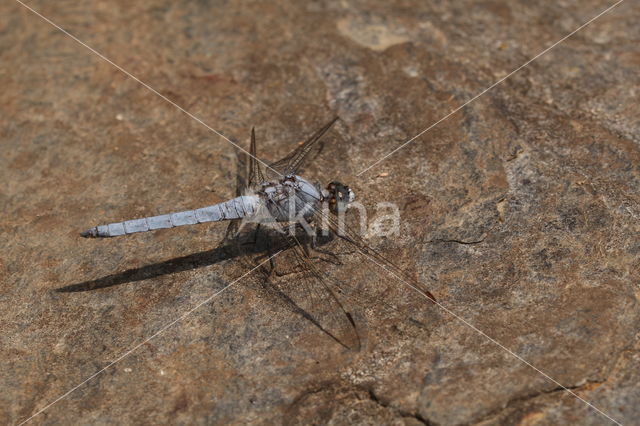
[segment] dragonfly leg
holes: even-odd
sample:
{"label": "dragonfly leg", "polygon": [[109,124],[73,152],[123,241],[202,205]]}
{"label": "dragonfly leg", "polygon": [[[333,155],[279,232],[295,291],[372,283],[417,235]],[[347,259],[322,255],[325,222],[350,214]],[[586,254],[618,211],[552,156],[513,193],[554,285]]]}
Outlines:
{"label": "dragonfly leg", "polygon": [[[319,245],[317,239],[317,234],[314,234],[311,239],[310,247],[316,252],[321,254],[325,256],[317,256],[319,259],[335,265],[343,265],[339,258],[336,254],[328,250],[322,249]],[[309,253],[309,249],[305,243],[304,247],[308,254]],[[311,257],[310,253],[308,257]]]}
{"label": "dragonfly leg", "polygon": [[279,270],[276,268],[274,268],[274,272],[277,277],[282,277],[293,274],[298,273],[303,271],[304,270],[300,267],[294,267],[288,270]]}
{"label": "dragonfly leg", "polygon": [[[269,258],[269,262],[268,277],[269,277],[276,272],[276,267],[274,259],[271,257]],[[269,255],[271,256],[271,252]],[[277,276],[277,273],[276,274]]]}
{"label": "dragonfly leg", "polygon": [[[296,273],[301,272],[301,269],[293,267],[288,270],[280,270],[283,268],[279,268],[275,257],[273,257],[273,253],[271,249],[267,247],[267,254],[269,257],[269,266],[265,266],[266,271],[268,278],[273,276],[278,277],[283,277],[292,274]],[[279,264],[282,265],[282,263]]]}
{"label": "dragonfly leg", "polygon": [[238,232],[238,222],[235,220],[231,220],[227,228],[225,233],[224,240],[228,242],[231,241],[237,236]]}
{"label": "dragonfly leg", "polygon": [[262,224],[258,223],[254,231],[253,235],[253,239],[252,244],[257,244],[260,230],[261,225]]}
{"label": "dragonfly leg", "polygon": [[258,223],[256,227],[253,232],[252,231],[253,236],[252,238],[248,238],[244,241],[242,243],[243,246],[253,246],[257,245],[260,231],[260,223]]}
{"label": "dragonfly leg", "polygon": [[267,280],[273,275],[276,270],[276,265],[275,261],[274,256],[270,247],[267,247],[267,255],[269,258],[269,264],[270,265],[262,267],[264,268],[267,275]]}

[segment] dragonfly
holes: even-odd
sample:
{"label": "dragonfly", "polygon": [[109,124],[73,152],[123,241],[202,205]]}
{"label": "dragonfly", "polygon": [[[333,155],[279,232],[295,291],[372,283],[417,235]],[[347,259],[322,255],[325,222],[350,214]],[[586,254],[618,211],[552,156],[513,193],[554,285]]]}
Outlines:
{"label": "dragonfly", "polygon": [[[353,190],[342,182],[332,181],[324,187],[318,183],[312,183],[300,175],[304,168],[321,148],[320,141],[339,118],[334,117],[286,156],[270,164],[262,163],[257,156],[255,129],[251,130],[249,159],[239,162],[235,197],[223,202],[201,208],[95,226],[82,232],[81,236],[87,238],[109,238],[175,227],[225,221],[229,222],[222,244],[239,252],[260,253],[270,261],[261,261],[264,278],[300,313],[334,341],[349,350],[360,350],[361,338],[353,315],[347,308],[344,300],[353,286],[327,272],[327,265],[338,267],[344,265],[339,254],[352,253],[361,255],[433,302],[435,298],[426,287],[365,242],[362,236],[344,221],[344,215],[355,198]],[[254,264],[261,260],[258,256],[251,260]]]}

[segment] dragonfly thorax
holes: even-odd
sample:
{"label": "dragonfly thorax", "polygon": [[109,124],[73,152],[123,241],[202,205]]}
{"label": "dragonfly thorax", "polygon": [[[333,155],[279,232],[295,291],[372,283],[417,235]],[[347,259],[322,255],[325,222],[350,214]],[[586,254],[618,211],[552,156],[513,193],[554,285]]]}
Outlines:
{"label": "dragonfly thorax", "polygon": [[272,218],[279,222],[291,222],[301,217],[307,218],[313,215],[314,211],[321,208],[321,204],[324,198],[322,192],[317,187],[301,177],[296,175],[287,175],[280,179],[263,183],[257,193]]}

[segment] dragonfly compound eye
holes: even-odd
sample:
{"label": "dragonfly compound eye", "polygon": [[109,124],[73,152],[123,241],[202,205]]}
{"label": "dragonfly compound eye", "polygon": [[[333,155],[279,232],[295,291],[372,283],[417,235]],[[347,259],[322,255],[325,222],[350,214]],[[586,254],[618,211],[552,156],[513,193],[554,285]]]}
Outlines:
{"label": "dragonfly compound eye", "polygon": [[327,187],[327,191],[329,194],[329,204],[332,211],[336,213],[346,210],[348,204],[355,200],[355,195],[349,187],[338,182],[331,182]]}

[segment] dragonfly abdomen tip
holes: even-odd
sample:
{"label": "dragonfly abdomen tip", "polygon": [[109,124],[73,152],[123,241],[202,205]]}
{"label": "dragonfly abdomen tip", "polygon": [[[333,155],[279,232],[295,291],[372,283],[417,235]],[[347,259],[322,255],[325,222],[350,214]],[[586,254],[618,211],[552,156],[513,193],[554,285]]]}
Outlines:
{"label": "dragonfly abdomen tip", "polygon": [[98,235],[97,230],[95,227],[84,231],[80,233],[80,236],[86,238],[96,238]]}

